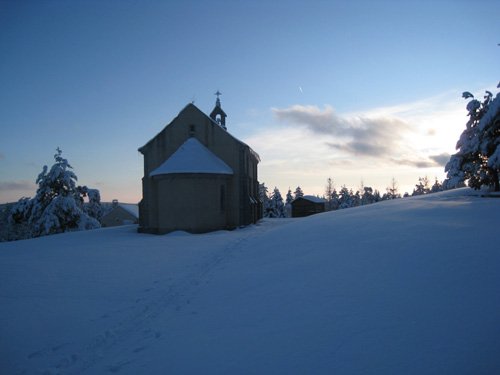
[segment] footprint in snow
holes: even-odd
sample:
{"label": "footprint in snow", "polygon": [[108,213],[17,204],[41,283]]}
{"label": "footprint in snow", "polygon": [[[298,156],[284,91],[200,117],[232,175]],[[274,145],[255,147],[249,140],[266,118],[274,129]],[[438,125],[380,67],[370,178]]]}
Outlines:
{"label": "footprint in snow", "polygon": [[131,363],[131,361],[123,361],[125,362],[121,362],[115,365],[109,366],[108,369],[109,372],[115,373],[120,371],[122,367],[123,367]]}
{"label": "footprint in snow", "polygon": [[54,346],[50,349],[54,352],[55,352],[59,350],[69,344],[65,343],[61,343],[61,344]]}
{"label": "footprint in snow", "polygon": [[42,355],[44,351],[40,350],[29,354],[27,358],[30,359],[38,357]]}

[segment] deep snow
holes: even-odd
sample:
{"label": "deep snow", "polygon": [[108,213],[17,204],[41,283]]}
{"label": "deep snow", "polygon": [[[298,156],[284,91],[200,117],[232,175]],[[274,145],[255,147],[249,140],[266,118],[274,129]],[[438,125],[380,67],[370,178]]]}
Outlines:
{"label": "deep snow", "polygon": [[241,230],[195,235],[177,232],[163,237],[136,233],[136,226],[94,230],[0,244],[0,369],[2,374],[99,374],[104,373],[141,374],[500,374],[500,248],[498,238],[500,199],[479,197],[468,188],[454,191],[396,200],[299,219],[269,219]]}

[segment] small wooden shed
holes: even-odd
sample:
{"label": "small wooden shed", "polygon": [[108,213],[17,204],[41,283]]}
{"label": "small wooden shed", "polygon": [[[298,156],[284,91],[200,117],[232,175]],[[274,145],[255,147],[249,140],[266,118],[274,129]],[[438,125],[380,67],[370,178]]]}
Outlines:
{"label": "small wooden shed", "polygon": [[292,206],[292,217],[304,217],[323,212],[325,212],[326,199],[321,198],[314,196],[307,195],[295,199],[291,204]]}

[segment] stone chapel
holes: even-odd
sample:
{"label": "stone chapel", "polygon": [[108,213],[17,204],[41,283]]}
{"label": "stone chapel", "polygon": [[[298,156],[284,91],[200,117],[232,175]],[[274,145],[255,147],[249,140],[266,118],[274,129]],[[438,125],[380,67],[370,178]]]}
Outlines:
{"label": "stone chapel", "polygon": [[142,180],[143,197],[139,205],[139,232],[161,234],[179,230],[195,233],[200,233],[223,229],[231,229],[257,222],[262,216],[262,205],[259,198],[259,183],[257,177],[257,166],[260,160],[258,154],[247,145],[230,134],[226,126],[226,113],[222,110],[218,90],[216,104],[209,117],[192,103],[184,107],[176,117],[152,139],[138,150],[144,157],[144,176]]}

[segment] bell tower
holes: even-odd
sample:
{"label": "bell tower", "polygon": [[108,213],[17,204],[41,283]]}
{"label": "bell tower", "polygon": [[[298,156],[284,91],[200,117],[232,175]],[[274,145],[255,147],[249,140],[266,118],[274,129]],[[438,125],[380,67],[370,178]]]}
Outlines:
{"label": "bell tower", "polygon": [[215,107],[214,108],[210,114],[210,118],[214,120],[217,123],[225,130],[227,130],[225,123],[225,120],[227,116],[225,112],[223,111],[221,107],[220,98],[219,98],[221,94],[218,89],[215,95],[217,96],[216,103]]}

